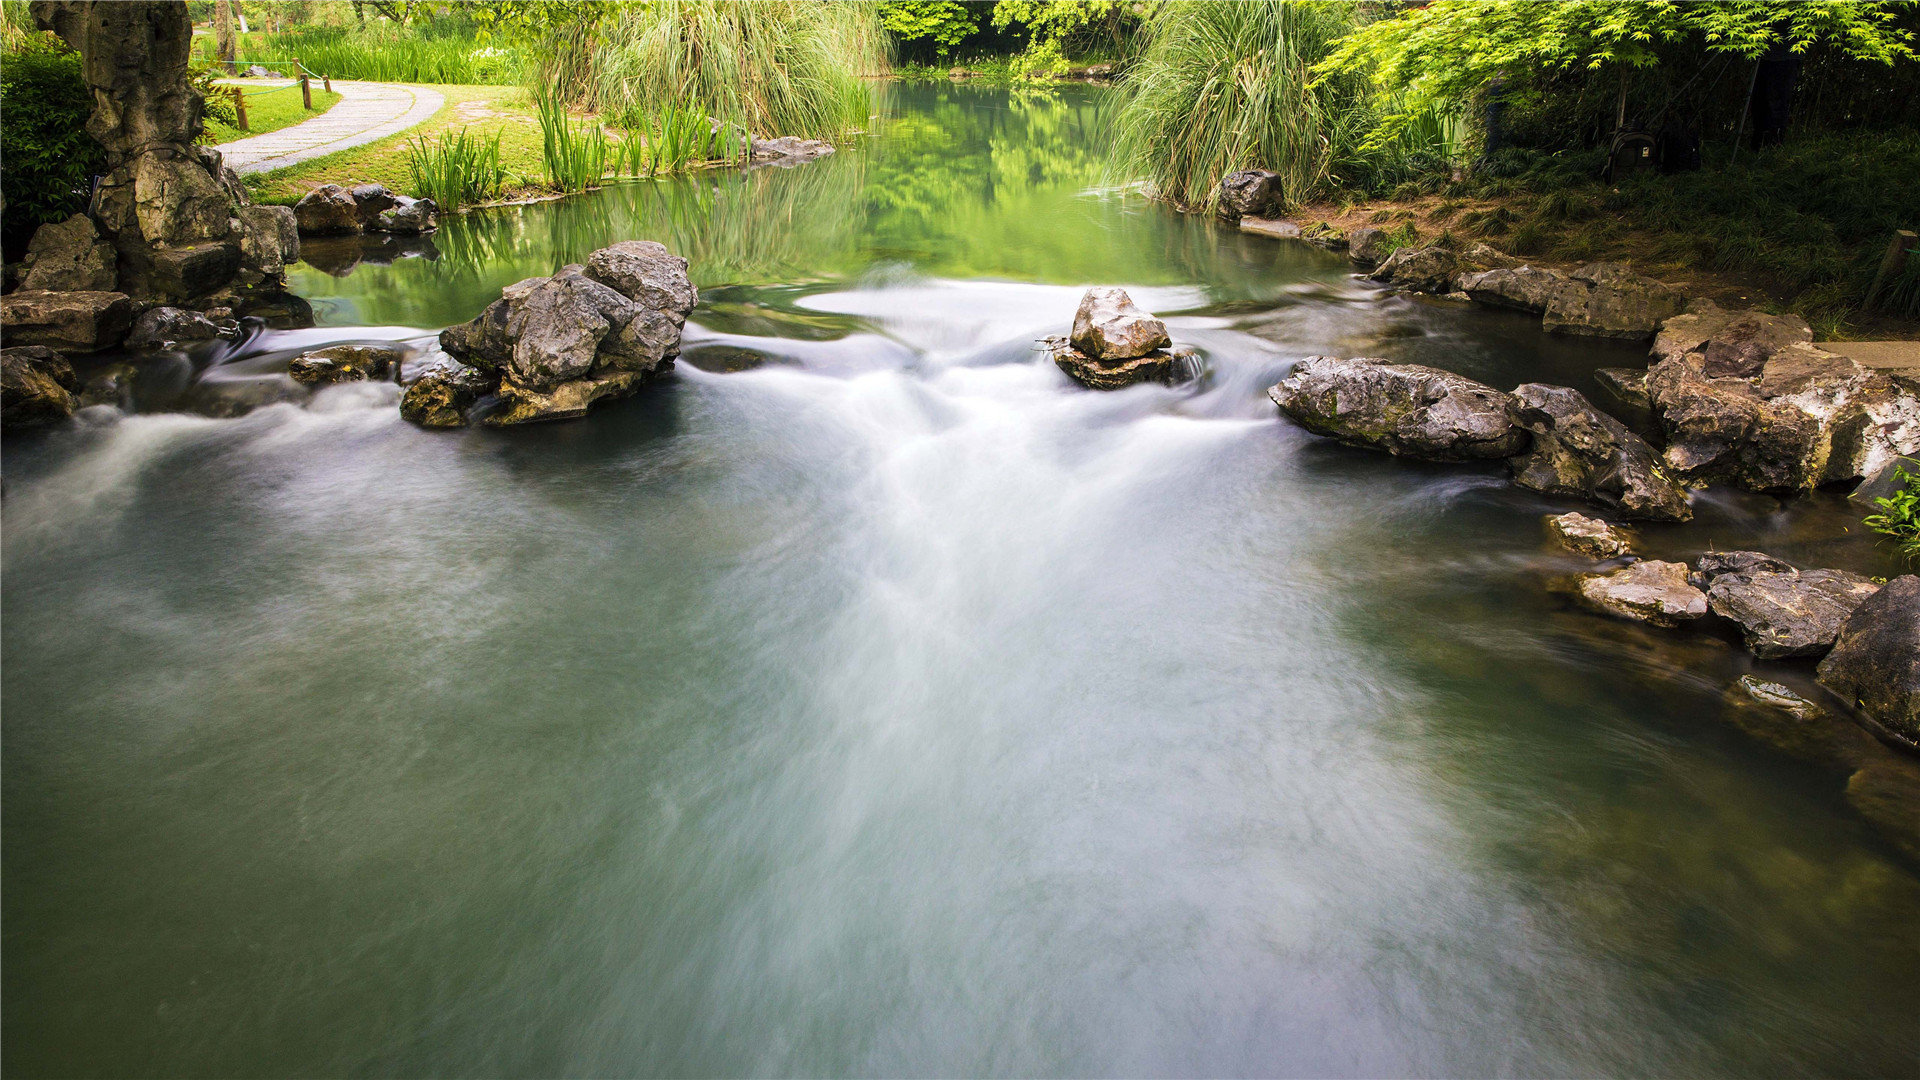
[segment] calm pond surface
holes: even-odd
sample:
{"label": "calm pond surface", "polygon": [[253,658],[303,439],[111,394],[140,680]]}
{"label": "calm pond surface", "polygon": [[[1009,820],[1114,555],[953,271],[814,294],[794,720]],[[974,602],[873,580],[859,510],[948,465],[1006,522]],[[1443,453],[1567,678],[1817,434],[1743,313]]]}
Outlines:
{"label": "calm pond surface", "polygon": [[[1594,367],[1642,362],[1638,350],[1547,338],[1532,320],[1386,294],[1351,278],[1344,258],[1178,215],[1103,180],[1096,90],[1044,94],[892,86],[872,139],[813,166],[623,185],[580,199],[452,218],[430,242],[383,253],[312,246],[292,288],[315,303],[321,329],[262,335],[198,378],[270,375],[299,345],[370,338],[418,340],[477,313],[504,286],[625,238],[657,238],[691,259],[702,294],[675,377],[582,423],[427,433],[399,420],[394,387],[359,385],[221,420],[145,406],[6,444],[4,513],[4,1038],[15,1075],[1911,1074],[1920,1071],[1920,874],[1845,804],[1843,779],[1779,756],[1720,722],[1722,688],[1750,669],[1804,685],[1810,668],[1759,664],[1726,639],[1646,630],[1571,611],[1546,582],[1578,565],[1547,550],[1538,518],[1576,505],[1510,488],[1496,466],[1421,466],[1332,445],[1280,420],[1262,392],[1304,354],[1367,353],[1437,364],[1498,384],[1554,380],[1589,389]],[[1200,386],[1083,392],[1032,350],[1094,284],[1122,284],[1208,359]],[[1654,554],[1755,545],[1809,564],[1896,573],[1835,496],[1797,504],[1713,491],[1690,526],[1646,530]]]}

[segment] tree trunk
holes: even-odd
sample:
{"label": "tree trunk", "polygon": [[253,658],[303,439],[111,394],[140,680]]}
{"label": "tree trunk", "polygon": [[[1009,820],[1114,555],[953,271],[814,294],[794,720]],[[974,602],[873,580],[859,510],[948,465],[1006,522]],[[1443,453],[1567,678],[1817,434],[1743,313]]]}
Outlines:
{"label": "tree trunk", "polygon": [[214,22],[217,58],[223,63],[227,74],[235,74],[237,70],[235,62],[236,50],[231,9],[227,0],[215,0],[214,9]]}
{"label": "tree trunk", "polygon": [[244,15],[244,10],[241,4],[241,0],[232,0],[234,11],[234,15],[238,22],[238,30],[239,34],[244,35],[250,31]]}

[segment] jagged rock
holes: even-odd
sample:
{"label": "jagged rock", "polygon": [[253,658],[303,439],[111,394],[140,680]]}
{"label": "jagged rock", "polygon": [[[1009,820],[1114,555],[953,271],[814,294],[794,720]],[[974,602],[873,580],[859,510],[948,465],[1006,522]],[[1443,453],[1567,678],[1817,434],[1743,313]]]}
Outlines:
{"label": "jagged rock", "polygon": [[1415,248],[1407,247],[1398,248],[1379,265],[1370,276],[1374,279],[1411,291],[1441,293],[1452,292],[1460,270],[1460,263],[1455,251],[1438,245]]}
{"label": "jagged rock", "polygon": [[132,321],[132,303],[124,293],[96,291],[19,291],[0,297],[0,329],[8,346],[41,345],[69,353],[89,353],[115,347],[123,341]]}
{"label": "jagged rock", "polygon": [[1543,313],[1559,293],[1572,289],[1584,296],[1586,288],[1557,271],[1529,266],[1499,268],[1461,276],[1460,289],[1476,302],[1535,313]]}
{"label": "jagged rock", "polygon": [[1875,593],[1880,587],[1863,576],[1838,570],[1728,572],[1713,577],[1707,591],[1711,611],[1740,625],[1749,651],[1765,659],[1817,655],[1830,648],[1843,622],[1861,602]]}
{"label": "jagged rock", "polygon": [[94,372],[76,397],[76,406],[81,408],[103,405],[126,411],[134,411],[134,386],[139,370],[131,363],[117,363]]}
{"label": "jagged rock", "polygon": [[502,288],[501,298],[493,302],[475,320],[444,329],[439,336],[440,347],[448,354],[473,366],[490,370],[502,367],[510,361],[513,342],[507,333],[514,314],[534,288],[545,282],[548,278],[528,278]]}
{"label": "jagged rock", "polygon": [[1693,516],[1685,492],[1664,472],[1653,449],[1614,418],[1595,409],[1576,389],[1542,384],[1523,384],[1513,392],[1516,422],[1533,434],[1528,450],[1508,463],[1515,484],[1551,494],[1578,495],[1609,507],[1625,517],[1644,520],[1687,521]]}
{"label": "jagged rock", "polygon": [[298,225],[293,209],[285,206],[244,206],[237,211],[244,231],[241,253],[241,269],[264,280],[282,278],[286,267],[298,261],[300,248]]}
{"label": "jagged rock", "polygon": [[1284,213],[1284,182],[1278,174],[1263,170],[1244,170],[1229,174],[1221,180],[1218,190],[1217,213],[1223,220],[1234,221],[1246,217],[1274,217]]}
{"label": "jagged rock", "polygon": [[354,186],[348,192],[355,205],[356,214],[362,230],[371,231],[377,228],[381,214],[397,205],[396,195],[377,182]]}
{"label": "jagged rock", "polygon": [[611,371],[604,374],[573,379],[556,385],[549,391],[540,391],[521,386],[508,379],[501,380],[499,392],[505,407],[485,417],[484,423],[493,426],[508,426],[526,423],[577,418],[584,415],[600,400],[625,396],[649,379],[649,373],[633,371]]}
{"label": "jagged rock", "polygon": [[414,199],[403,195],[393,199],[391,207],[378,214],[371,227],[381,231],[404,235],[417,235],[437,228],[436,207],[432,199]]}
{"label": "jagged rock", "polygon": [[1598,369],[1594,373],[1595,380],[1607,398],[1625,408],[1651,411],[1652,404],[1647,387],[1647,371],[1643,369],[1611,367]]}
{"label": "jagged rock", "polygon": [[829,143],[792,136],[774,138],[753,137],[750,144],[750,159],[753,164],[769,164],[781,167],[789,167],[811,161],[835,152],[835,148]]}
{"label": "jagged rock", "polygon": [[1188,372],[1186,360],[1182,352],[1158,349],[1143,356],[1111,361],[1097,360],[1076,349],[1066,338],[1047,339],[1046,348],[1060,369],[1083,386],[1096,390],[1116,390],[1144,382],[1171,384],[1182,380]]}
{"label": "jagged rock", "polygon": [[1353,230],[1349,235],[1348,255],[1353,262],[1367,268],[1376,266],[1390,255],[1393,249],[1385,230],[1372,227],[1362,227]]}
{"label": "jagged rock", "polygon": [[1302,234],[1301,226],[1289,221],[1250,216],[1239,218],[1238,229],[1243,232],[1279,239],[1300,239]]}
{"label": "jagged rock", "polygon": [[1689,576],[1689,583],[1705,592],[1714,580],[1725,574],[1792,573],[1797,569],[1789,563],[1757,551],[1734,550],[1721,552],[1706,552],[1696,558],[1693,571]]}
{"label": "jagged rock", "polygon": [[576,267],[570,267],[533,288],[514,312],[506,330],[513,343],[508,373],[518,386],[532,392],[546,392],[566,381],[584,377],[592,371],[603,340],[634,317],[636,305],[612,289],[583,276]]}
{"label": "jagged rock", "polygon": [[392,378],[405,355],[400,349],[384,346],[354,345],[336,345],[307,352],[290,361],[288,373],[296,381],[308,387],[342,382]]}
{"label": "jagged rock", "polygon": [[1628,531],[1599,519],[1588,517],[1575,512],[1549,516],[1544,519],[1549,533],[1560,545],[1575,553],[1595,559],[1610,559],[1632,554],[1632,537]]}
{"label": "jagged rock", "polygon": [[1123,288],[1097,287],[1087,291],[1075,315],[1070,340],[1073,347],[1093,360],[1108,363],[1145,356],[1172,344],[1164,323],[1136,306]]}
{"label": "jagged rock", "polygon": [[[1758,374],[1760,364],[1781,347],[1812,342],[1812,330],[1799,316],[1780,316],[1751,311],[1730,311],[1705,298],[1690,301],[1684,313],[1668,318],[1660,327],[1651,352],[1662,361],[1693,352],[1711,354],[1706,365],[1710,377],[1736,373],[1748,375]],[[1749,369],[1733,372],[1729,367]]]}
{"label": "jagged rock", "polygon": [[1855,609],[1841,626],[1835,645],[1817,669],[1821,683],[1861,709],[1889,735],[1910,749],[1920,750],[1920,576],[1908,575],[1893,579]]}
{"label": "jagged rock", "polygon": [[1568,275],[1571,286],[1554,290],[1543,313],[1543,328],[1549,332],[1634,340],[1652,338],[1663,322],[1679,314],[1685,305],[1684,295],[1660,282],[1634,273],[1618,263],[1596,263],[1581,267]]}
{"label": "jagged rock", "polygon": [[117,254],[111,243],[101,236],[93,221],[84,214],[75,214],[63,222],[42,224],[34,234],[24,264],[26,271],[19,286],[24,290],[87,291],[114,291],[117,281]]}
{"label": "jagged rock", "polygon": [[408,386],[400,405],[402,418],[428,428],[449,428],[465,426],[468,422],[468,413],[480,399],[494,390],[496,378],[488,373],[453,360],[430,367]]}
{"label": "jagged rock", "polygon": [[201,297],[226,285],[239,271],[241,264],[241,244],[237,242],[209,241],[201,243],[151,249],[144,252],[137,278],[143,285],[145,295],[188,301]]}
{"label": "jagged rock", "polygon": [[1576,595],[1590,606],[1604,612],[1661,626],[1673,627],[1704,616],[1708,610],[1707,596],[1687,583],[1687,567],[1681,563],[1649,560],[1635,563],[1618,571],[1583,575],[1579,578]]}
{"label": "jagged rock", "polygon": [[167,347],[180,342],[210,340],[217,336],[218,330],[213,321],[200,313],[174,307],[162,306],[149,309],[134,320],[126,341],[128,348],[152,348]]}
{"label": "jagged rock", "polygon": [[322,236],[351,234],[363,231],[357,203],[349,191],[335,184],[323,184],[308,193],[295,204],[294,209],[298,230],[301,234]]}
{"label": "jagged rock", "polygon": [[585,265],[585,272],[588,277],[610,287],[645,307],[665,313],[680,327],[698,300],[697,292],[688,277],[688,262],[657,242],[640,240],[619,242],[591,253]]}
{"label": "jagged rock", "polygon": [[247,67],[242,74],[247,77],[258,78],[280,78],[281,74],[260,65],[256,64]]}
{"label": "jagged rock", "polygon": [[68,362],[53,349],[43,346],[27,345],[0,349],[0,429],[9,430],[49,424],[70,417],[75,407],[72,391],[75,386],[75,376]]}
{"label": "jagged rock", "polygon": [[1513,397],[1491,387],[1444,370],[1418,365],[1395,365],[1382,359],[1317,356],[1301,360],[1285,380],[1268,390],[1280,410],[1309,430],[1351,444],[1386,450],[1396,455],[1435,460],[1461,460],[1511,457],[1526,448],[1531,435],[1513,421]]}

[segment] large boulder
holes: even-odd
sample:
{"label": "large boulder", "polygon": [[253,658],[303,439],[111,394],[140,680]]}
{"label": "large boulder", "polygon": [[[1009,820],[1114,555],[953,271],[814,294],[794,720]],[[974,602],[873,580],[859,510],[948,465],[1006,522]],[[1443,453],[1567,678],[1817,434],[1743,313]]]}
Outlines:
{"label": "large boulder", "polygon": [[655,241],[638,240],[619,242],[591,253],[585,264],[585,275],[612,288],[645,307],[666,314],[676,327],[683,326],[686,316],[698,302],[698,295],[688,276],[689,262]]}
{"label": "large boulder", "polygon": [[1725,574],[1782,573],[1794,573],[1796,568],[1783,560],[1756,551],[1734,550],[1730,551],[1710,551],[1698,556],[1688,581],[1703,591],[1709,589],[1713,581]]}
{"label": "large boulder", "polygon": [[1526,448],[1531,435],[1515,422],[1513,397],[1479,382],[1439,369],[1418,365],[1396,365],[1383,359],[1319,356],[1302,359],[1285,379],[1268,391],[1282,412],[1310,431],[1356,445],[1385,450],[1396,455],[1433,460],[1509,458]]}
{"label": "large boulder", "polygon": [[1462,267],[1459,257],[1452,249],[1438,245],[1423,247],[1401,247],[1396,249],[1377,266],[1370,276],[1375,280],[1411,291],[1435,293],[1453,292]]}
{"label": "large boulder", "polygon": [[1693,516],[1685,491],[1666,474],[1654,449],[1617,420],[1593,407],[1583,395],[1569,387],[1525,383],[1513,391],[1515,421],[1533,435],[1528,449],[1508,462],[1515,484],[1551,494],[1579,496],[1608,507],[1630,520],[1685,521]]}
{"label": "large boulder", "polygon": [[101,236],[92,219],[83,214],[75,214],[63,222],[43,224],[34,234],[24,263],[25,271],[19,286],[24,290],[87,291],[113,291],[117,282],[117,254],[111,243]]}
{"label": "large boulder", "polygon": [[1681,312],[1687,300],[1681,293],[1662,283],[1634,273],[1618,263],[1595,263],[1579,268],[1568,275],[1568,286],[1553,290],[1543,312],[1543,328],[1549,332],[1630,340],[1652,339],[1663,322]]}
{"label": "large boulder", "polygon": [[71,416],[75,406],[73,392],[77,384],[71,367],[60,354],[47,347],[29,345],[0,349],[0,430],[11,430],[53,423]]}
{"label": "large boulder", "polygon": [[370,183],[355,186],[347,191],[355,205],[356,212],[362,231],[373,231],[378,227],[380,216],[397,205],[397,197],[382,185],[377,183]]}
{"label": "large boulder", "polygon": [[419,235],[437,228],[436,204],[430,199],[416,199],[404,196],[399,196],[391,200],[391,205],[376,216],[370,228],[399,235]]}
{"label": "large boulder", "polygon": [[497,380],[487,372],[455,361],[444,361],[430,367],[407,387],[400,405],[402,418],[421,426],[432,428],[449,428],[466,426],[470,410],[483,397],[493,392]]}
{"label": "large boulder", "polygon": [[343,382],[393,379],[404,357],[402,350],[390,346],[350,345],[331,346],[306,352],[290,361],[288,373],[296,381],[308,387]]}
{"label": "large boulder", "polygon": [[1671,627],[1706,616],[1708,609],[1707,596],[1688,583],[1686,564],[1649,560],[1635,563],[1618,571],[1582,575],[1577,582],[1576,595],[1589,606],[1603,612],[1656,625]]}
{"label": "large boulder", "polygon": [[1182,350],[1157,349],[1143,356],[1111,361],[1096,360],[1075,348],[1064,338],[1054,337],[1045,342],[1047,350],[1061,370],[1083,386],[1096,390],[1116,390],[1147,382],[1169,385],[1187,378],[1191,371],[1190,356]]}
{"label": "large boulder", "polygon": [[1920,576],[1908,575],[1893,579],[1855,609],[1841,626],[1835,645],[1817,669],[1820,682],[1856,706],[1896,740],[1911,749],[1920,750]]}
{"label": "large boulder", "polygon": [[1165,323],[1136,306],[1123,288],[1097,287],[1087,291],[1075,315],[1070,340],[1074,349],[1097,361],[1110,362],[1142,357],[1172,344]]}
{"label": "large boulder", "polygon": [[440,347],[448,354],[470,365],[486,370],[496,370],[510,362],[514,340],[508,336],[508,328],[516,311],[533,289],[550,279],[528,278],[504,287],[500,298],[489,305],[479,316],[467,323],[448,327],[439,334]]}
{"label": "large boulder", "polygon": [[1703,354],[1710,377],[1731,374],[1754,375],[1769,356],[1788,345],[1812,343],[1812,331],[1803,319],[1794,315],[1773,315],[1754,311],[1725,309],[1705,298],[1690,301],[1684,313],[1671,317],[1660,325],[1651,353],[1662,361],[1697,351]]}
{"label": "large boulder", "polygon": [[1706,591],[1712,612],[1741,626],[1747,647],[1757,656],[1768,659],[1816,655],[1826,652],[1832,645],[1846,617],[1881,587],[1863,576],[1839,570],[1820,569],[1801,572],[1792,570],[1723,573],[1714,577]]}
{"label": "large boulder", "polygon": [[1240,171],[1229,174],[1220,181],[1217,196],[1217,212],[1223,220],[1236,221],[1243,217],[1273,217],[1284,213],[1284,182],[1278,174],[1258,169]]}
{"label": "large boulder", "polygon": [[1575,512],[1563,514],[1546,516],[1545,523],[1548,533],[1559,545],[1574,553],[1598,560],[1617,558],[1633,553],[1633,537],[1628,531],[1599,519],[1588,517]]}
{"label": "large boulder", "polygon": [[300,248],[297,219],[292,208],[283,206],[250,206],[239,208],[238,215],[244,231],[241,253],[241,268],[244,275],[256,277],[262,280],[283,278],[286,267],[298,261]]}
{"label": "large boulder", "polygon": [[135,319],[125,342],[129,348],[146,349],[169,347],[182,342],[210,340],[218,336],[218,329],[212,321],[199,312],[168,306],[159,306],[147,310]]}
{"label": "large boulder", "polygon": [[1461,275],[1459,286],[1474,301],[1492,306],[1506,307],[1537,314],[1544,312],[1559,294],[1570,290],[1585,296],[1586,288],[1558,271],[1528,266],[1500,268]]}
{"label": "large boulder", "polygon": [[120,345],[131,326],[133,306],[128,296],[118,292],[92,291],[67,292],[22,290],[0,297],[0,334],[6,345],[41,345],[69,353],[92,353]]}
{"label": "large boulder", "polygon": [[1392,254],[1393,247],[1385,230],[1374,227],[1359,227],[1349,233],[1348,255],[1353,262],[1368,269],[1373,268]]}
{"label": "large boulder", "polygon": [[632,320],[638,306],[614,290],[584,276],[577,266],[570,266],[533,288],[514,312],[506,330],[513,342],[507,376],[522,388],[541,392],[590,373],[599,357],[602,344]]}
{"label": "large boulder", "polygon": [[320,185],[295,203],[294,209],[298,230],[301,234],[321,236],[350,234],[362,232],[363,228],[356,200],[347,189],[331,183]]}

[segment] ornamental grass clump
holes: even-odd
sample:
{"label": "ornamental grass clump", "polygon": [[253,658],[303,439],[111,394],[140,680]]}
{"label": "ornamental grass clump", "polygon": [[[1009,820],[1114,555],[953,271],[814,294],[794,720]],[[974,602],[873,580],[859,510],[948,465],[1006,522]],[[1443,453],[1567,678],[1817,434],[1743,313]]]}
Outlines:
{"label": "ornamental grass clump", "polygon": [[408,140],[408,162],[411,179],[411,195],[416,198],[431,198],[443,211],[452,211],[463,205],[496,199],[505,183],[507,173],[500,161],[501,132],[496,131],[490,139],[469,133],[464,127],[459,132],[443,131],[433,141],[421,135]]}
{"label": "ornamental grass clump", "polygon": [[593,119],[574,121],[558,96],[551,93],[537,96],[538,115],[543,137],[543,155],[550,185],[559,192],[571,193],[585,190],[596,185],[606,173],[609,159],[609,145],[603,127]]}

